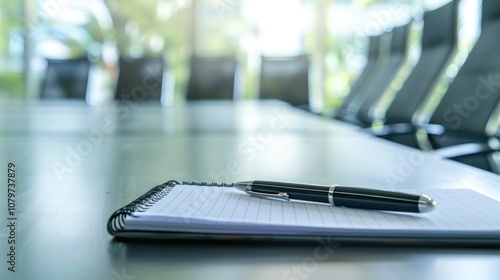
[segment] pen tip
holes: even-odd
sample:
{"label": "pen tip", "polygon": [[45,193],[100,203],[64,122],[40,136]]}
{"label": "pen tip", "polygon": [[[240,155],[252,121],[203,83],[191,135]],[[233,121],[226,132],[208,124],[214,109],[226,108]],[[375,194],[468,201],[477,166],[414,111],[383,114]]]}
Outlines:
{"label": "pen tip", "polygon": [[245,185],[245,186],[249,185],[254,181],[239,181],[241,182],[237,182],[234,184],[241,185]]}
{"label": "pen tip", "polygon": [[239,182],[235,182],[233,186],[238,189],[244,191],[246,191],[247,190],[249,186],[251,186],[252,181],[243,181]]}
{"label": "pen tip", "polygon": [[421,195],[419,199],[418,206],[420,214],[421,213],[427,213],[433,211],[436,205],[436,203],[433,199],[426,195]]}

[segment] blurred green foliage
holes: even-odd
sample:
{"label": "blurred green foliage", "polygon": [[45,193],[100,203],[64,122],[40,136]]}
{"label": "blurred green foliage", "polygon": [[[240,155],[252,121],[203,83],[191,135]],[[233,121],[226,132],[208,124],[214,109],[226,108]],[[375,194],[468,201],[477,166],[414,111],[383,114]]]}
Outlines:
{"label": "blurred green foliage", "polygon": [[16,28],[22,27],[23,23],[23,11],[22,0],[0,0],[0,56],[5,57],[8,53],[8,41],[9,35],[12,30]]}
{"label": "blurred green foliage", "polygon": [[23,22],[23,0],[0,0],[0,97],[22,97],[24,89],[22,68],[16,66],[22,65],[22,57],[12,57],[10,51],[9,40],[15,31],[22,30]]}
{"label": "blurred green foliage", "polygon": [[24,97],[24,92],[23,73],[19,72],[0,72],[0,97],[5,97],[20,98]]}

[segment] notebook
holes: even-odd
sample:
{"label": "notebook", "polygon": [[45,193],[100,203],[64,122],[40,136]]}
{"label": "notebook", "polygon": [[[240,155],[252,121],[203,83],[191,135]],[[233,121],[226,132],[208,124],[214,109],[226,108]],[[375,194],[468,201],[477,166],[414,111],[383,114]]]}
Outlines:
{"label": "notebook", "polygon": [[[367,210],[332,206],[325,204],[294,201],[290,202],[253,197],[230,186],[225,184],[169,181],[161,185],[155,187],[134,201],[113,213],[108,222],[108,231],[114,236],[120,238],[185,239],[231,239],[254,240],[313,240],[324,237],[344,243],[354,242],[358,244],[365,242],[432,244],[440,243],[445,244],[455,243],[478,244],[500,244],[500,202],[469,189],[444,189],[426,190],[425,194],[431,196],[437,203],[436,210],[422,214]],[[405,191],[419,195],[423,191]]]}

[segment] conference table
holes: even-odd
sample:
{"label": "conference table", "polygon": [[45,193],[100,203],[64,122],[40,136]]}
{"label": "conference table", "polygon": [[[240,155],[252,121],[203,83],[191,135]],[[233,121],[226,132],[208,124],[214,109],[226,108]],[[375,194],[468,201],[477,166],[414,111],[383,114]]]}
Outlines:
{"label": "conference table", "polygon": [[[0,156],[3,171],[0,175],[2,181],[0,218],[3,226],[0,232],[2,263],[0,267],[0,279],[265,279],[500,279],[500,253],[498,246],[427,246],[396,244],[320,244],[316,242],[212,240],[128,241],[114,239],[107,231],[106,224],[111,214],[155,186],[169,180],[224,181],[230,182],[257,179],[323,184],[339,184],[398,190],[448,188],[469,188],[500,201],[500,176],[374,137],[353,126],[306,112],[278,101],[199,101],[163,107],[158,104],[117,103],[95,106],[76,101],[24,102],[0,102]],[[7,205],[9,172],[15,173],[15,205]],[[15,263],[9,263],[11,251],[15,253]],[[10,221],[15,221],[15,231],[8,227]],[[14,250],[10,249],[12,238],[16,241]],[[14,264],[16,272],[8,271]],[[324,254],[317,254],[319,247]]]}

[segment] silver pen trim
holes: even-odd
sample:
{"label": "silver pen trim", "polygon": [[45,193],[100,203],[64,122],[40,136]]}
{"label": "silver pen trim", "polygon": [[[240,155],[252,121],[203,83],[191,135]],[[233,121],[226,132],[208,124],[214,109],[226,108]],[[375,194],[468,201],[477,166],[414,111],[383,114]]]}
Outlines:
{"label": "silver pen trim", "polygon": [[272,199],[287,201],[291,200],[290,199],[288,194],[283,192],[281,192],[276,194],[270,193],[264,193],[247,190],[246,193],[252,196],[257,197]]}
{"label": "silver pen trim", "polygon": [[333,197],[334,191],[337,185],[333,185],[329,188],[328,195],[328,200],[331,205],[335,206],[335,204],[333,200]]}

